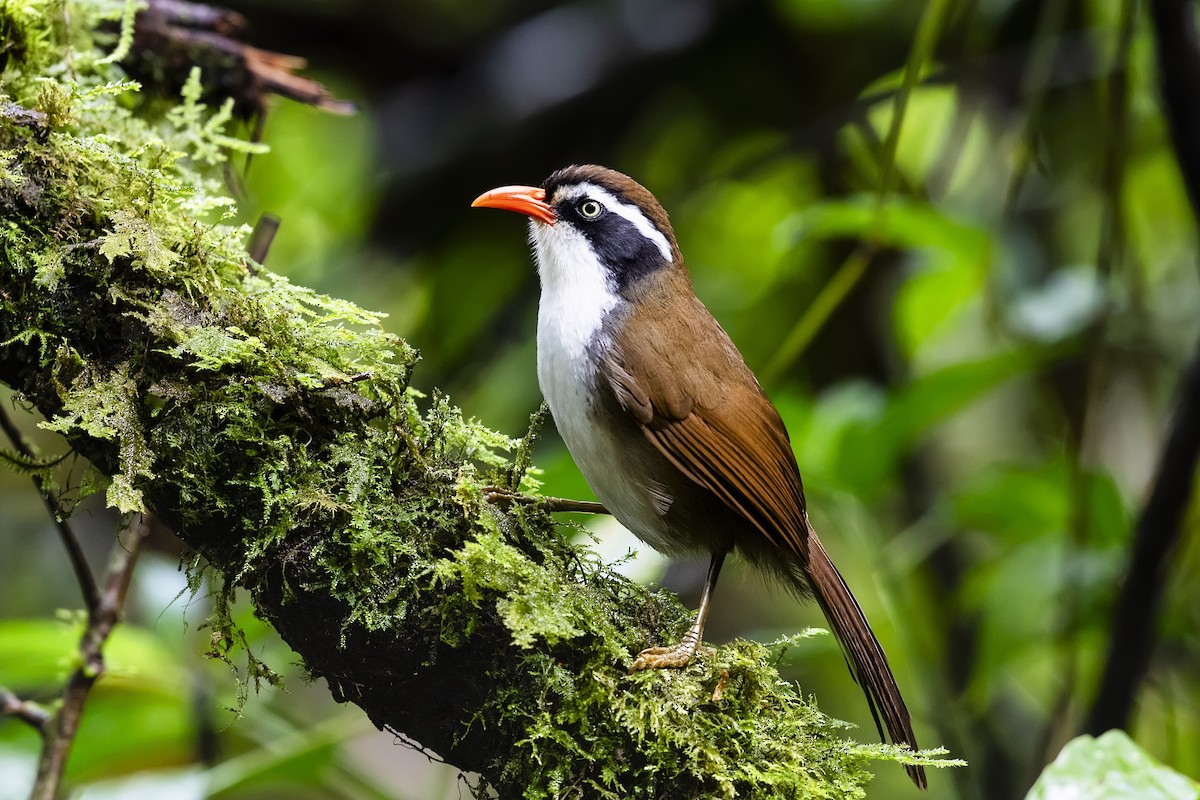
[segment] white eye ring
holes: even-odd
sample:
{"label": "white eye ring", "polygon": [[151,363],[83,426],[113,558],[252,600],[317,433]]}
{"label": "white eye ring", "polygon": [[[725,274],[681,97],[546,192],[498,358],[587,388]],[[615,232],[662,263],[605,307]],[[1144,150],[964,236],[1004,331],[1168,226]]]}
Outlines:
{"label": "white eye ring", "polygon": [[591,220],[597,219],[604,211],[603,206],[597,201],[590,199],[586,199],[578,204],[577,209],[579,213],[584,219]]}

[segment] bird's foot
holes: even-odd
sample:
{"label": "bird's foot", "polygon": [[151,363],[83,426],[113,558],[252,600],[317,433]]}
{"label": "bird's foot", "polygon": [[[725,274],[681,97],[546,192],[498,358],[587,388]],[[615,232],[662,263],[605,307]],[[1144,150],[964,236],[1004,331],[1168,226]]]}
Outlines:
{"label": "bird's foot", "polygon": [[694,654],[694,646],[689,648],[681,644],[674,647],[656,647],[645,649],[638,654],[628,668],[629,673],[650,669],[656,669],[679,668],[688,665]]}
{"label": "bird's foot", "polygon": [[675,646],[667,647],[662,646],[649,648],[640,652],[631,663],[628,668],[629,673],[650,669],[661,669],[680,668],[686,666],[695,656],[698,646],[698,641],[686,639]]}

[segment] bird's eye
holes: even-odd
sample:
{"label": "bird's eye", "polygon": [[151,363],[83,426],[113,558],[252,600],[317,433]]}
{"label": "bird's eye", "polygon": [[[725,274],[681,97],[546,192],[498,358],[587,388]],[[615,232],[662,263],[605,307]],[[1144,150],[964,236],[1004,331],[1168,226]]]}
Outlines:
{"label": "bird's eye", "polygon": [[579,213],[584,219],[593,220],[597,218],[603,213],[604,209],[600,203],[594,200],[586,199],[578,204],[577,209]]}

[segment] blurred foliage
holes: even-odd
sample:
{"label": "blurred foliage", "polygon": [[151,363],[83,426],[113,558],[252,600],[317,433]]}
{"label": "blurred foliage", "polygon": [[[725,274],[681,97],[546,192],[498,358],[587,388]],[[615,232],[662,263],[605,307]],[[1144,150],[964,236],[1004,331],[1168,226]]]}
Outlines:
{"label": "blurred foliage", "polygon": [[[439,793],[438,779],[415,781],[403,788],[374,775],[346,750],[346,743],[375,730],[359,713],[327,708],[328,694],[307,688],[296,666],[283,670],[289,682],[287,691],[269,689],[252,699],[245,717],[238,713],[239,673],[218,661],[205,663],[201,653],[208,649],[210,631],[202,629],[207,607],[203,598],[189,601],[182,597],[182,577],[167,558],[153,556],[139,565],[138,589],[141,594],[127,624],[117,628],[105,649],[107,673],[89,698],[66,776],[87,800],[131,800],[148,797],[189,799],[286,797],[391,800]],[[59,619],[11,619],[0,621],[0,682],[23,697],[48,700],[56,695],[75,654],[82,625],[73,614]],[[0,798],[26,798],[33,775],[38,740],[27,727],[10,722],[0,725]],[[272,631],[242,607],[234,620],[248,635],[248,645],[258,657],[284,669],[295,658]],[[400,760],[423,764],[425,759],[414,753]]]}
{"label": "blurred foliage", "polygon": [[[519,222],[467,209],[471,197],[499,183],[532,183],[572,160],[601,162],[635,175],[668,207],[698,292],[759,372],[790,429],[817,527],[869,614],[905,689],[922,743],[945,745],[972,766],[935,777],[929,798],[1020,798],[1076,730],[1101,670],[1109,612],[1180,367],[1200,336],[1195,227],[1158,107],[1149,23],[1133,0],[961,0],[945,3],[935,48],[907,105],[894,148],[894,188],[880,201],[894,97],[926,5],[905,0],[613,0],[392,3],[244,0],[259,45],[310,56],[315,74],[363,105],[351,121],[280,103],[266,123],[271,150],[238,173],[246,222],[265,209],[284,219],[267,265],[321,290],[390,314],[387,326],[423,351],[415,383],[445,390],[469,414],[516,435],[538,404],[533,345],[537,290]],[[98,689],[88,724],[155,733],[153,748],[102,730],[81,734],[71,767],[88,780],[170,765],[173,796],[459,796],[452,769],[431,778],[413,762],[388,770],[395,751],[355,756],[336,713],[292,676],[288,694],[252,700],[240,721],[224,711],[234,690],[223,666],[196,663],[204,644],[183,643],[161,570],[143,570],[141,591],[155,598],[111,644],[146,679]],[[71,633],[51,612],[78,604],[69,573],[29,485],[0,474],[0,612],[10,618],[0,633],[0,679],[37,697],[52,685]],[[1193,588],[1200,573],[1200,511],[1193,504],[1187,548],[1175,558],[1159,626],[1162,636],[1130,733],[1155,758],[1184,775],[1200,776],[1200,611]],[[717,642],[741,634],[765,640],[822,619],[732,568],[720,587],[708,633]],[[826,709],[873,729],[832,642],[812,639],[787,664],[806,692],[818,690]],[[536,456],[547,494],[586,497],[587,488],[550,430]],[[824,288],[850,275],[857,256],[862,268],[809,341],[795,333]],[[0,777],[17,769],[33,735],[0,720]],[[695,596],[702,572],[679,564],[642,575]],[[872,796],[901,796],[904,775],[883,771]],[[1092,751],[1090,759],[1148,769],[1135,756]],[[254,647],[287,652],[260,629]],[[1075,770],[1076,742],[1054,769]],[[1054,797],[1048,772],[1033,796]],[[212,740],[216,752],[197,756],[198,742]]]}

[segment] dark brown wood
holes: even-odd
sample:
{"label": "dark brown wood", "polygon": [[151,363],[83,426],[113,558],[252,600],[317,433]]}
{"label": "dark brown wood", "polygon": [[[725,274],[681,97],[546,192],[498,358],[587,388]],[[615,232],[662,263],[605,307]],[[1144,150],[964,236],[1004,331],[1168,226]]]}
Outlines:
{"label": "dark brown wood", "polygon": [[46,734],[46,729],[51,717],[50,713],[38,704],[23,700],[10,690],[4,687],[0,687],[0,714],[11,716],[24,722],[36,730],[44,738]]}
{"label": "dark brown wood", "polygon": [[134,45],[122,64],[132,75],[161,90],[178,91],[194,67],[201,67],[206,89],[220,97],[233,97],[237,113],[246,118],[264,118],[270,95],[280,95],[334,114],[350,114],[356,111],[355,104],[335,98],[320,82],[294,73],[306,67],[306,59],[252,47],[239,39],[246,31],[246,21],[240,14],[223,8],[177,0],[150,0],[136,17]]}

